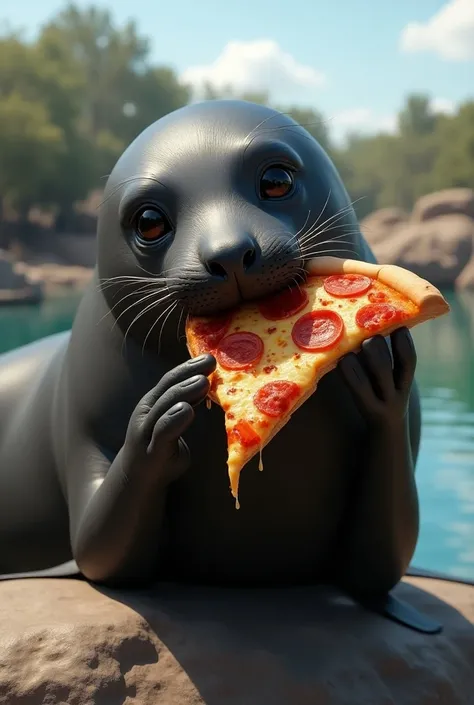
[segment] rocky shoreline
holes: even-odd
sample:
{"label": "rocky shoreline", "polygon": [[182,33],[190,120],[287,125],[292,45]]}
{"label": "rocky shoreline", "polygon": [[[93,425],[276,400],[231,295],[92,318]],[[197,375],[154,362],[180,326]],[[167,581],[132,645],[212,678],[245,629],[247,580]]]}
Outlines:
{"label": "rocky shoreline", "polygon": [[53,297],[67,291],[82,292],[92,277],[93,268],[52,263],[31,264],[15,261],[9,253],[0,251],[0,306],[18,304],[30,305],[40,303],[46,298]]}
{"label": "rocky shoreline", "polygon": [[[360,225],[379,262],[398,265],[410,270],[442,289],[474,289],[474,189],[457,188],[440,191],[423,196],[415,204],[410,214],[396,207],[377,210],[361,220]],[[18,261],[9,253],[0,250],[0,305],[23,304],[35,304],[69,290],[80,293],[91,279],[94,270],[90,267],[44,261],[37,263]]]}
{"label": "rocky shoreline", "polygon": [[361,228],[367,240],[370,244],[379,262],[398,265],[410,270],[441,288],[474,289],[474,190],[466,188],[459,188],[440,191],[423,196],[415,204],[411,213],[407,213],[398,208],[388,208],[375,211],[361,221]]}

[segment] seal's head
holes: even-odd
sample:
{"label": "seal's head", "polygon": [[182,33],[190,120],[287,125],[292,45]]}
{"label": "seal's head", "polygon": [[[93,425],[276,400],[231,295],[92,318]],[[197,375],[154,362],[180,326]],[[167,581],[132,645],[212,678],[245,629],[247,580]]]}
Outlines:
{"label": "seal's head", "polygon": [[[103,290],[109,304],[121,317],[124,326],[136,319],[138,307],[141,321],[136,330],[150,330],[150,320],[157,318],[157,301],[161,312],[178,310],[197,315],[213,314],[236,305],[241,301],[264,296],[290,285],[303,276],[305,260],[323,253],[357,258],[360,250],[360,235],[356,217],[342,183],[330,160],[318,143],[289,117],[267,107],[243,101],[222,100],[190,105],[163,117],[140,134],[120,158],[109,178],[99,216],[98,235],[98,270],[101,281],[108,280]],[[124,285],[128,280],[129,287],[120,286],[119,300],[114,282]],[[141,306],[133,302],[138,293]]]}

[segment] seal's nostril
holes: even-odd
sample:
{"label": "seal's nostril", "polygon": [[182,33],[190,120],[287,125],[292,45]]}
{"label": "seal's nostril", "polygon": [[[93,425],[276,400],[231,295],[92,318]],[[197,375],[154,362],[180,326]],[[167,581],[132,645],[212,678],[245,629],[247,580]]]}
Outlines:
{"label": "seal's nostril", "polygon": [[214,276],[223,279],[227,279],[227,273],[223,266],[217,262],[209,262],[208,267],[207,267],[209,272]]}
{"label": "seal's nostril", "polygon": [[255,248],[250,248],[252,249],[247,250],[243,258],[243,264],[244,270],[248,269],[255,261],[256,257],[256,252]]}

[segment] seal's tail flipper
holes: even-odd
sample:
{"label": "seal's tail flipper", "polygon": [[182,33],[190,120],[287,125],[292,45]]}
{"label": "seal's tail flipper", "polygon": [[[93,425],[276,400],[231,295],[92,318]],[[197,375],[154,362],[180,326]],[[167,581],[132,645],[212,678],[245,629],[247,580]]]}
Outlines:
{"label": "seal's tail flipper", "polygon": [[442,631],[443,625],[435,620],[425,615],[405,601],[388,594],[387,596],[377,599],[372,599],[369,601],[359,603],[364,607],[369,610],[416,631],[428,634],[437,634]]}
{"label": "seal's tail flipper", "polygon": [[0,581],[19,579],[36,578],[51,578],[74,577],[80,578],[81,574],[76,562],[72,560],[54,567],[36,571],[24,572],[22,573],[0,574]]}
{"label": "seal's tail flipper", "polygon": [[[442,631],[442,624],[424,615],[415,608],[403,600],[390,594],[382,598],[361,603],[367,609],[377,613],[410,628],[423,633],[436,634]],[[406,573],[407,576],[437,580],[449,581],[450,582],[474,586],[474,579],[451,576],[445,573],[439,573],[410,566]]]}

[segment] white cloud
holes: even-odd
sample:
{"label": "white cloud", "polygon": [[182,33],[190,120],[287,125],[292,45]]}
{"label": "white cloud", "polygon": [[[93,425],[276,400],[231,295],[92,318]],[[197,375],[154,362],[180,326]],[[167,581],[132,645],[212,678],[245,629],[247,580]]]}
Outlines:
{"label": "white cloud", "polygon": [[456,109],[456,105],[455,102],[448,99],[436,98],[431,101],[431,107],[434,113],[442,113],[450,115],[455,113]]}
{"label": "white cloud", "polygon": [[329,127],[331,135],[335,142],[342,143],[346,140],[347,136],[351,133],[370,135],[378,132],[395,133],[397,126],[397,120],[396,115],[385,115],[379,114],[370,108],[358,107],[359,108],[348,109],[335,114],[329,117]]}
{"label": "white cloud", "polygon": [[293,101],[306,103],[312,103],[313,91],[324,85],[326,75],[310,66],[299,63],[294,56],[284,51],[275,41],[268,39],[262,39],[253,41],[231,41],[226,44],[223,50],[213,63],[189,67],[180,77],[183,82],[191,84],[199,92],[207,81],[216,88],[221,89],[231,85],[236,92],[251,91],[262,91],[269,92],[275,102],[282,101],[286,103]]}
{"label": "white cloud", "polygon": [[403,52],[433,52],[445,59],[455,61],[474,60],[474,0],[450,0],[441,9],[425,22],[411,22],[406,25],[401,34],[400,45]]}
{"label": "white cloud", "polygon": [[[359,107],[342,111],[329,117],[329,129],[334,140],[339,143],[344,143],[347,137],[351,133],[355,133],[369,135],[380,132],[394,134],[397,130],[397,114],[381,114],[369,108],[363,107]],[[452,101],[442,98],[433,98],[430,104],[432,110],[437,113],[453,114],[456,109],[456,104]]]}

